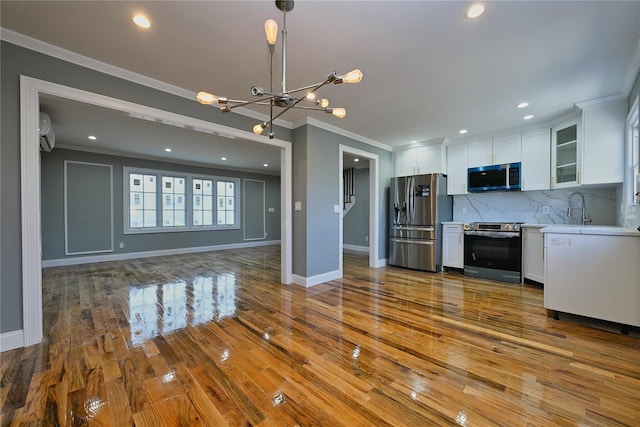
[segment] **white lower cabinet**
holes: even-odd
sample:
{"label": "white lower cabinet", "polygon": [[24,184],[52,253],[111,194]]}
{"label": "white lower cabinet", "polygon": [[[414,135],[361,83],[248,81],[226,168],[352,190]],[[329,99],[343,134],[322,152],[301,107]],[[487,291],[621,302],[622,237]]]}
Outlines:
{"label": "white lower cabinet", "polygon": [[544,305],[547,309],[615,322],[625,325],[640,326],[640,240],[640,236],[556,233],[545,231],[545,274]]}
{"label": "white lower cabinet", "polygon": [[544,283],[544,236],[539,230],[543,227],[525,226],[523,228],[523,277],[526,279],[532,280],[539,283]]}
{"label": "white lower cabinet", "polygon": [[442,248],[443,252],[443,262],[442,260],[443,267],[463,268],[464,254],[464,247],[463,224],[443,224],[443,244]]}

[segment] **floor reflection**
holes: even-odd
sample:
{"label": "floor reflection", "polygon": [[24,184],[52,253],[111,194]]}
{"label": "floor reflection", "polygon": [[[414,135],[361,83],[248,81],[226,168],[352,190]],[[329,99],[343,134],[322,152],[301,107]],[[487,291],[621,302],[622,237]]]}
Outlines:
{"label": "floor reflection", "polygon": [[166,334],[185,327],[189,325],[193,326],[212,321],[218,321],[235,315],[236,309],[236,276],[232,273],[225,273],[211,277],[196,276],[190,281],[180,281],[169,283],[134,287],[130,288],[128,297],[131,338],[132,345],[137,346],[161,333]]}

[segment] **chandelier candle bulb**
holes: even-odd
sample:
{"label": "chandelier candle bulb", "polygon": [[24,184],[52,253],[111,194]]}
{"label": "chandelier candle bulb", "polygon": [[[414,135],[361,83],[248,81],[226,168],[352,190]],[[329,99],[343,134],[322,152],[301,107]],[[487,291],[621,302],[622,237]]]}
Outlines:
{"label": "chandelier candle bulb", "polygon": [[199,92],[197,95],[197,100],[202,104],[207,105],[211,105],[217,103],[219,101],[218,97],[212,94],[205,92]]}
{"label": "chandelier candle bulb", "polygon": [[272,19],[268,19],[264,24],[267,41],[270,46],[275,46],[275,45],[277,38],[278,29],[278,25],[276,21]]}
{"label": "chandelier candle bulb", "polygon": [[323,98],[318,101],[318,105],[323,108],[327,108],[329,104],[329,100],[327,98]]}
{"label": "chandelier candle bulb", "polygon": [[343,83],[358,83],[362,80],[363,76],[363,74],[360,69],[355,69],[343,75],[341,79]]}
{"label": "chandelier candle bulb", "polygon": [[328,108],[327,111],[328,112],[335,116],[339,118],[344,118],[346,115],[346,110],[343,108]]}

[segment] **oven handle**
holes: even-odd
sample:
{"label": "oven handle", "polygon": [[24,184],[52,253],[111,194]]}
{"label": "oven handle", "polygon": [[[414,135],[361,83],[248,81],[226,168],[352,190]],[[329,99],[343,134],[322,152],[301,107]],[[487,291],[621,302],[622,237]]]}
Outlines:
{"label": "oven handle", "polygon": [[505,232],[489,231],[471,230],[467,230],[463,232],[466,235],[479,236],[493,238],[517,238],[521,237],[520,232]]}
{"label": "oven handle", "polygon": [[431,240],[417,240],[399,239],[391,238],[390,240],[395,243],[417,244],[420,245],[433,245],[435,241]]}

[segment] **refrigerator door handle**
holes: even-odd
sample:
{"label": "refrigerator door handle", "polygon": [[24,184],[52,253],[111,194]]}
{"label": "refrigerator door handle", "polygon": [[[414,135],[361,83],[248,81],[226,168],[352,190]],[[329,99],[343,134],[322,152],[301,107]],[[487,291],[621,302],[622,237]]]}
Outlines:
{"label": "refrigerator door handle", "polygon": [[402,239],[398,239],[392,238],[391,241],[395,243],[405,243],[409,244],[426,245],[434,245],[434,241],[432,240],[416,240]]}
{"label": "refrigerator door handle", "polygon": [[394,225],[393,224],[392,229],[404,230],[413,231],[427,231],[431,232],[435,230],[435,228],[431,226],[412,226],[398,225]]}

